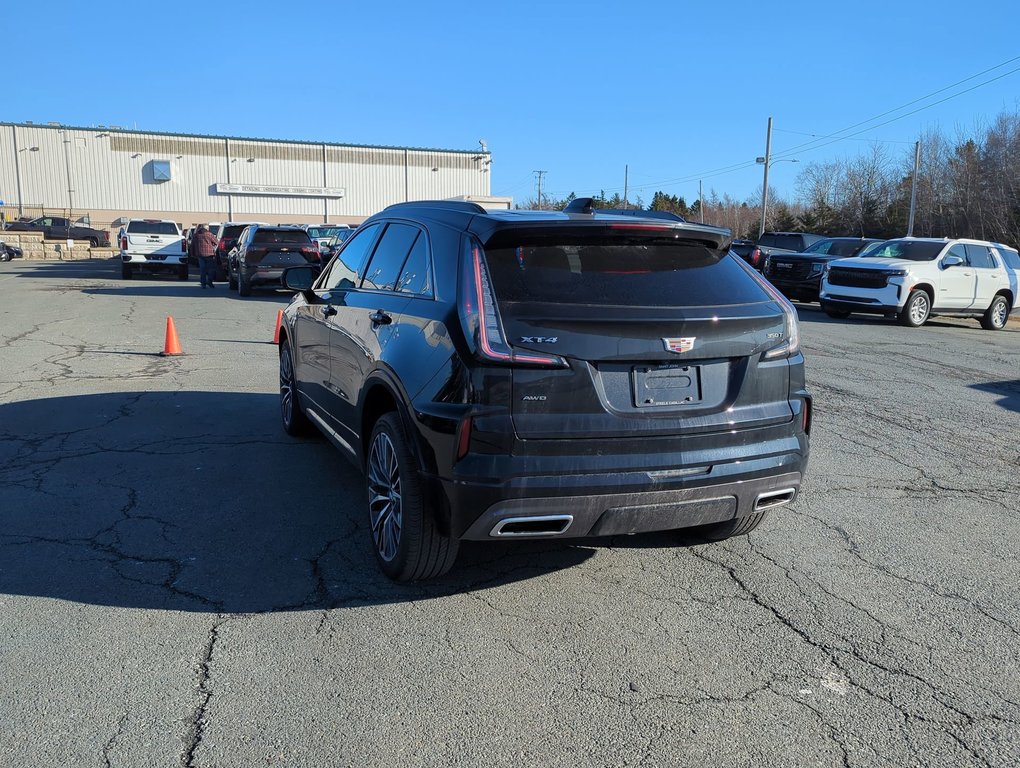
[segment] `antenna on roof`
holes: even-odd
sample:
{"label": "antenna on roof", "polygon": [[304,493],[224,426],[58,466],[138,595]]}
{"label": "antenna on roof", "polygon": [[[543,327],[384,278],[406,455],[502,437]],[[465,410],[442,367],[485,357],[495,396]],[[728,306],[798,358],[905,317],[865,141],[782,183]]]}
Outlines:
{"label": "antenna on roof", "polygon": [[594,215],[594,200],[590,197],[578,197],[573,200],[564,208],[564,212],[570,214],[585,214]]}

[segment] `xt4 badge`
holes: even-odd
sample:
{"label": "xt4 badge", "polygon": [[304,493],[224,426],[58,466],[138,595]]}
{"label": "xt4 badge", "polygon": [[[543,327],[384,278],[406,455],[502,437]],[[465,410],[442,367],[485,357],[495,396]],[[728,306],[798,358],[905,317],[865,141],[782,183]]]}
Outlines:
{"label": "xt4 badge", "polygon": [[521,343],[547,343],[551,344],[558,342],[558,337],[530,336],[523,336],[519,338]]}

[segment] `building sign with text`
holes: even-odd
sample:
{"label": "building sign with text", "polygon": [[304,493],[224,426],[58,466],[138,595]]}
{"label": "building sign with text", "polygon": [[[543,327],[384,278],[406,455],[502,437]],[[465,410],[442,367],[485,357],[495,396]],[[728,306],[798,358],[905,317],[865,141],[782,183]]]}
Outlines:
{"label": "building sign with text", "polygon": [[325,198],[343,198],[345,194],[345,188],[322,187],[324,188],[241,184],[215,183],[215,190],[217,194],[231,194],[277,196],[295,196]]}

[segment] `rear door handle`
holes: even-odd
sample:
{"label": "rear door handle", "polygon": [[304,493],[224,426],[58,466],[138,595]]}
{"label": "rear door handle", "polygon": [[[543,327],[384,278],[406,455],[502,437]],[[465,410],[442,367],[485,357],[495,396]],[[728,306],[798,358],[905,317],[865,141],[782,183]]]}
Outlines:
{"label": "rear door handle", "polygon": [[377,310],[369,316],[374,326],[383,325],[387,325],[392,323],[392,317],[383,310]]}
{"label": "rear door handle", "polygon": [[326,304],[321,310],[323,317],[328,318],[336,315],[337,311],[335,307],[330,304]]}

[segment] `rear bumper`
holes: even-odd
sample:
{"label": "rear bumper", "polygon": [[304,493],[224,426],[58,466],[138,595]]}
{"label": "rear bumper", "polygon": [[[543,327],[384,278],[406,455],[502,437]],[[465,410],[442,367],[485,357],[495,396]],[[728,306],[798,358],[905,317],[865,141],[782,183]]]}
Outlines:
{"label": "rear bumper", "polygon": [[186,253],[182,253],[178,255],[171,255],[161,259],[153,259],[144,254],[121,252],[121,258],[124,263],[134,266],[146,266],[150,268],[155,268],[176,269],[188,263],[188,257]]}
{"label": "rear bumper", "polygon": [[[763,494],[787,491],[784,503],[792,500],[798,492],[807,461],[807,437],[784,439],[785,451],[700,466],[684,466],[679,455],[673,469],[590,472],[579,474],[520,474],[501,481],[491,481],[427,477],[442,506],[449,511],[449,534],[458,539],[483,540],[508,537],[498,529],[505,520],[536,517],[570,518],[569,524],[526,535],[555,538],[593,537],[676,529],[741,517],[757,512],[756,503]],[[648,466],[661,465],[662,456],[656,456]]]}

